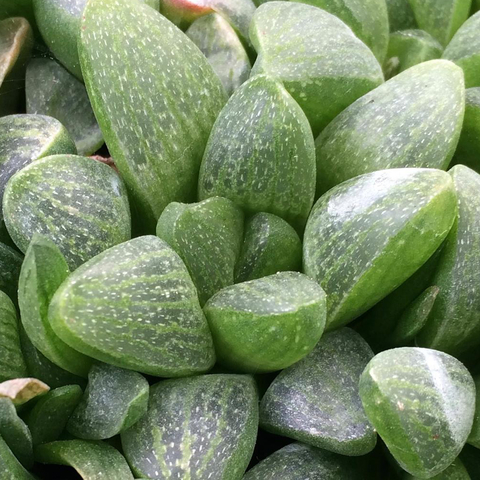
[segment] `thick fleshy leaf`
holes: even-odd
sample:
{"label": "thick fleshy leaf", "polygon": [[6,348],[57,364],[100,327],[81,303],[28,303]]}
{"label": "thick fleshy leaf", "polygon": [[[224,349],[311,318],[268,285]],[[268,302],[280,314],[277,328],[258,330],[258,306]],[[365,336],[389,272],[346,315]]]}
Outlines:
{"label": "thick fleshy leaf", "polygon": [[357,464],[352,458],[332,453],[299,443],[293,443],[277,451],[259,463],[246,473],[242,480],[297,480],[301,479],[318,480],[357,480],[364,479],[363,474],[358,471]]}
{"label": "thick fleshy leaf", "polygon": [[157,235],[164,240],[175,250],[185,263],[197,288],[201,306],[218,291],[234,283],[234,269],[242,247],[244,215],[240,208],[225,198],[215,197],[196,204],[189,204],[171,203],[163,212],[157,225]]}
{"label": "thick fleshy leaf", "polygon": [[147,411],[149,394],[149,386],[147,380],[139,373],[122,369],[107,364],[93,365],[89,375],[89,383],[80,404],[76,408],[68,423],[67,429],[70,434],[82,439],[100,440],[110,438],[134,425]]}
{"label": "thick fleshy leaf", "polygon": [[466,441],[472,426],[475,404],[475,385],[467,369],[455,358],[438,351],[427,349],[406,347],[383,352],[374,357],[366,368],[360,379],[360,395],[368,417],[394,457],[404,470],[421,478],[430,478],[445,470],[457,457]]}
{"label": "thick fleshy leaf", "polygon": [[212,333],[218,360],[223,365],[235,371],[257,373],[280,370],[293,364],[308,354],[313,349],[323,333],[326,316],[326,295],[320,286],[301,273],[291,272],[281,272],[274,275],[234,285],[221,290],[208,301],[204,309]]}
{"label": "thick fleshy leaf", "polygon": [[6,381],[0,383],[0,398],[5,398],[9,399],[17,406],[23,405],[32,399],[40,395],[44,394],[50,390],[49,386],[34,378],[19,378]]}
{"label": "thick fleshy leaf", "polygon": [[409,29],[416,28],[416,23],[413,11],[410,5],[409,0],[386,0],[387,9],[388,11],[389,23],[390,31],[392,32]]}
{"label": "thick fleshy leaf", "polygon": [[[56,334],[69,345],[83,353],[106,363],[158,376],[182,376],[206,371],[213,366],[215,359],[212,340],[206,320],[199,304],[196,290],[185,266],[179,256],[162,240],[153,236],[143,236],[114,247],[97,256],[72,273],[55,293],[49,308],[49,320]],[[95,310],[95,317],[90,313]]]}
{"label": "thick fleshy leaf", "polygon": [[32,436],[29,429],[22,419],[18,415],[15,406],[11,400],[7,398],[0,398],[0,434],[12,452],[25,468],[30,469],[33,465],[33,453]]}
{"label": "thick fleshy leaf", "polygon": [[393,32],[390,36],[389,47],[384,68],[386,77],[390,78],[401,72],[421,63],[431,60],[441,58],[443,51],[443,47],[436,39],[426,32],[416,29],[411,29]]}
{"label": "thick fleshy leaf", "polygon": [[125,459],[118,450],[111,446],[101,442],[92,442],[81,440],[69,440],[49,443],[38,446],[35,451],[35,458],[38,462],[48,464],[65,465],[73,467],[78,473],[83,480],[103,480],[107,479],[124,480],[133,480],[133,476]]}
{"label": "thick fleshy leaf", "polygon": [[17,459],[1,436],[0,437],[0,478],[8,480],[36,480],[21,464]]}
{"label": "thick fleshy leaf", "polygon": [[475,413],[473,425],[472,429],[468,438],[468,443],[480,449],[480,375],[474,378],[475,382],[476,392]]}
{"label": "thick fleshy leaf", "polygon": [[0,382],[17,378],[27,376],[27,368],[23,356],[20,343],[19,330],[19,323],[15,306],[8,296],[4,292],[0,291]]}
{"label": "thick fleshy leaf", "polygon": [[372,450],[376,443],[376,435],[364,412],[358,391],[358,379],[368,363],[374,355],[367,343],[353,330],[345,328],[325,335],[310,354],[299,362],[280,373],[270,386],[262,400],[260,411],[260,423],[261,427],[274,433],[292,438],[314,446],[348,456],[364,455]]}
{"label": "thick fleshy leaf", "polygon": [[18,281],[23,258],[17,251],[1,242],[0,243],[0,291],[4,292],[16,301]]}
{"label": "thick fleshy leaf", "polygon": [[383,75],[379,64],[370,49],[354,35],[352,31],[338,18],[319,8],[299,3],[285,2],[268,2],[257,9],[251,27],[251,34],[252,41],[259,55],[252,71],[253,74],[264,73],[282,82],[287,90],[304,110],[316,135],[336,116],[345,108],[357,99],[383,82]]}
{"label": "thick fleshy leaf", "polygon": [[31,433],[34,446],[44,443],[55,441],[60,437],[64,430],[68,420],[81,398],[82,394],[81,388],[77,385],[69,385],[52,390],[47,393],[37,401],[32,410],[26,415],[25,420]]}
{"label": "thick fleshy leaf", "polygon": [[312,133],[306,117],[298,105],[280,83],[264,75],[258,75],[251,79],[236,91],[218,117],[210,137],[201,166],[199,182],[199,198],[204,199],[215,196],[227,197],[250,213],[267,212],[276,214],[300,229],[304,226],[313,202],[315,187],[315,157]]}
{"label": "thick fleshy leaf", "polygon": [[301,271],[302,243],[295,230],[284,220],[272,214],[266,213],[258,213],[249,219],[245,227],[245,234],[241,254],[236,267],[236,283],[243,282],[272,275],[281,271]]}
{"label": "thick fleshy leaf", "polygon": [[480,207],[480,175],[459,164],[450,171],[458,199],[458,218],[447,238],[432,284],[438,286],[440,290],[427,323],[416,339],[419,345],[443,351],[457,356],[480,346],[480,292],[477,288],[480,278],[480,219],[478,214]]}
{"label": "thick fleshy leaf", "polygon": [[99,253],[112,246],[128,240],[131,234],[130,211],[126,190],[121,179],[113,169],[92,159],[73,155],[55,155],[34,162],[15,174],[6,185],[3,201],[3,211],[8,232],[21,251],[25,252],[34,234],[39,233],[52,240],[64,255],[70,268],[74,269]]}
{"label": "thick fleshy leaf", "polygon": [[48,320],[48,310],[52,297],[63,282],[68,276],[70,272],[64,257],[56,245],[50,240],[38,234],[35,234],[27,250],[21,271],[19,282],[19,303],[22,324],[26,333],[34,346],[54,364],[76,375],[86,377],[93,361],[65,343],[55,334]]}
{"label": "thick fleshy leaf", "polygon": [[462,164],[480,173],[480,88],[466,89],[466,102],[465,115],[461,134],[455,155],[453,159],[453,163],[458,164]]}
{"label": "thick fleshy leaf", "polygon": [[251,65],[246,51],[235,31],[225,19],[219,14],[214,13],[201,17],[194,22],[186,32],[187,36],[195,43],[206,57],[220,79],[227,94],[230,95],[242,84],[250,77]]}
{"label": "thick fleshy leaf", "polygon": [[454,154],[461,131],[465,105],[465,94],[462,71],[452,63],[441,60],[435,60],[415,66],[395,77],[358,100],[338,116],[322,133],[316,140],[317,170],[317,194],[322,194],[334,186],[353,177],[369,172],[390,168],[420,167],[446,169]]}
{"label": "thick fleshy leaf", "polygon": [[474,87],[480,87],[480,40],[478,37],[478,32],[480,28],[480,13],[476,13],[463,24],[446,48],[444,53],[443,58],[453,61],[463,69],[465,76],[465,84],[467,88]]}
{"label": "thick fleshy leaf", "polygon": [[440,42],[444,46],[446,46],[460,26],[467,20],[470,10],[471,4],[471,0],[408,0],[410,4],[415,17],[416,22],[419,28],[428,32]]}
{"label": "thick fleshy leaf", "polygon": [[237,480],[241,479],[253,453],[258,427],[258,399],[253,377],[236,375],[206,375],[202,376],[160,382],[151,388],[149,411],[136,425],[121,434],[123,450],[135,474],[152,478],[173,479],[188,478]]}
{"label": "thick fleshy leaf", "polygon": [[429,259],[448,234],[456,215],[456,194],[451,177],[445,172],[433,169],[391,169],[366,174],[343,183],[332,189],[318,200],[312,211],[306,228],[304,240],[304,272],[319,282],[327,294],[328,313],[327,318],[327,328],[332,329],[346,324],[366,311],[404,282]]}
{"label": "thick fleshy leaf", "polygon": [[10,18],[0,21],[0,116],[16,113],[19,108],[24,88],[25,74],[26,66],[30,57],[33,44],[33,34],[30,26],[28,22],[25,18],[15,17],[17,18]]}
{"label": "thick fleshy leaf", "polygon": [[[449,467],[437,475],[431,478],[431,480],[472,480],[467,470],[460,459],[458,457]],[[407,473],[402,476],[402,480],[415,480],[421,478],[419,477],[413,476]]]}
{"label": "thick fleshy leaf", "polygon": [[128,0],[90,0],[85,10],[82,22],[79,51],[85,81],[96,117],[101,127],[108,147],[137,207],[144,228],[152,231],[164,208],[172,201],[190,201],[194,198],[201,159],[212,126],[225,102],[226,96],[220,81],[207,60],[190,39],[163,17],[147,6]]}
{"label": "thick fleshy leaf", "polygon": [[103,137],[92,110],[84,85],[54,60],[46,58],[34,58],[28,65],[26,75],[26,91],[27,113],[48,115],[57,119],[65,126],[75,142],[79,155],[91,155],[103,145]]}

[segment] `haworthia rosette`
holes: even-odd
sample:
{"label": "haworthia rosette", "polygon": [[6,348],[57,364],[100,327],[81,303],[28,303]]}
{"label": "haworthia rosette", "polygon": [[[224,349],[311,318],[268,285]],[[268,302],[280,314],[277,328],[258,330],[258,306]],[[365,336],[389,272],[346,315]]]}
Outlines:
{"label": "haworthia rosette", "polygon": [[244,214],[241,209],[228,199],[215,197],[196,204],[187,204],[173,203],[168,205],[160,217],[156,231],[158,236],[164,240],[175,250],[185,263],[196,286],[201,305],[221,289],[234,283],[234,269],[239,256],[243,237]]}
{"label": "haworthia rosette", "polygon": [[36,397],[44,394],[50,390],[49,386],[34,378],[17,378],[0,383],[0,398],[5,398],[10,399],[17,407],[24,404]]}
{"label": "haworthia rosette", "polygon": [[475,385],[467,369],[455,358],[438,351],[428,349],[407,347],[385,351],[374,357],[366,368],[360,379],[360,394],[366,414],[396,460],[404,470],[421,478],[430,478],[445,470],[457,457],[466,441],[472,427],[475,399]]}
{"label": "haworthia rosette", "polygon": [[204,309],[212,333],[218,360],[221,364],[235,371],[251,373],[260,373],[280,370],[293,364],[308,354],[314,347],[322,335],[325,326],[326,310],[326,302],[325,293],[319,285],[301,273],[291,272],[281,272],[274,275],[234,285],[221,290],[208,301]]}
{"label": "haworthia rosette", "polygon": [[70,271],[64,257],[56,245],[50,240],[38,234],[35,234],[27,250],[20,274],[19,285],[19,304],[21,315],[21,321],[27,335],[35,347],[52,362],[59,367],[81,377],[86,377],[93,361],[62,341],[55,333],[48,320],[48,310],[52,297],[63,282],[69,276]]}
{"label": "haworthia rosette", "polygon": [[204,199],[215,196],[227,197],[250,213],[267,212],[280,216],[299,229],[303,228],[312,205],[315,187],[315,163],[313,139],[310,127],[302,110],[280,83],[264,75],[256,75],[236,91],[220,114],[216,121],[208,142],[200,170],[199,187],[199,198]]}
{"label": "haworthia rosette", "polygon": [[260,411],[260,425],[265,429],[274,433],[292,438],[317,447],[348,456],[364,455],[372,450],[376,443],[376,434],[364,412],[358,391],[358,380],[365,367],[374,355],[367,343],[353,330],[346,328],[325,334],[311,353],[299,362],[280,373],[272,383],[262,399]]}
{"label": "haworthia rosette", "polygon": [[89,382],[83,397],[70,418],[67,427],[68,432],[78,438],[96,440],[108,439],[131,427],[147,412],[149,393],[149,386],[147,380],[139,373],[122,369],[106,364],[93,365],[89,375]]}
{"label": "haworthia rosette", "polygon": [[317,194],[321,194],[343,181],[368,172],[390,168],[420,167],[446,169],[454,154],[461,131],[465,105],[465,93],[462,70],[449,61],[433,60],[413,67],[395,77],[358,100],[335,118],[316,140],[317,170]]}
{"label": "haworthia rosette", "polygon": [[149,411],[136,425],[121,434],[123,450],[135,474],[151,478],[174,479],[211,479],[240,480],[251,458],[256,439],[258,424],[258,400],[254,379],[248,376],[215,374],[161,382],[151,387]]}
{"label": "haworthia rosette", "polygon": [[21,251],[26,252],[31,239],[35,233],[40,233],[53,241],[64,255],[70,268],[74,269],[104,250],[129,239],[131,234],[130,208],[125,187],[117,173],[106,165],[89,158],[71,155],[55,155],[33,162],[11,177],[5,189],[3,201],[3,212],[8,232]]}
{"label": "haworthia rosette", "polygon": [[136,205],[144,229],[153,230],[162,211],[171,201],[189,201],[194,198],[201,159],[213,123],[225,102],[226,96],[220,81],[205,57],[185,35],[161,15],[149,7],[130,0],[90,0],[85,9],[82,22],[79,49],[83,75],[93,108],[108,147]]}
{"label": "haworthia rosette", "polygon": [[271,275],[280,271],[301,271],[302,243],[296,231],[284,220],[272,214],[266,213],[258,213],[248,220],[245,227],[245,233],[242,250],[236,268],[236,283],[243,282]]}
{"label": "haworthia rosette", "polygon": [[346,324],[361,315],[405,281],[428,260],[448,234],[456,216],[456,194],[451,177],[445,172],[433,169],[391,169],[365,174],[343,183],[332,189],[319,199],[312,211],[306,228],[303,248],[305,273],[318,281],[326,292],[328,305],[327,328],[332,329]]}
{"label": "haworthia rosette", "polygon": [[386,0],[387,9],[388,11],[389,23],[390,31],[395,32],[401,30],[416,28],[416,23],[414,15],[410,5],[409,0]]}
{"label": "haworthia rosette", "polygon": [[124,480],[133,480],[133,476],[125,459],[120,452],[113,447],[101,442],[92,442],[81,440],[65,440],[39,445],[35,451],[35,458],[39,463],[50,464],[65,465],[73,467],[78,473],[83,480],[103,480],[107,479]]}
{"label": "haworthia rosette", "polygon": [[158,376],[184,376],[209,370],[215,361],[212,339],[206,320],[199,304],[197,293],[188,271],[179,256],[162,240],[153,236],[143,236],[107,250],[83,265],[71,274],[55,293],[49,308],[49,320],[56,334],[73,348],[98,360],[121,367]]}
{"label": "haworthia rosette", "polygon": [[276,2],[267,2],[256,10],[250,29],[250,36],[259,56],[252,70],[253,74],[265,73],[281,82],[305,112],[316,136],[337,114],[357,99],[383,82],[383,76],[380,65],[368,47],[356,37],[350,29],[338,18],[319,8],[300,3]]}
{"label": "haworthia rosette", "polygon": [[480,279],[479,265],[480,259],[480,220],[478,214],[480,207],[480,175],[464,166],[456,165],[450,172],[458,199],[458,217],[446,240],[432,284],[438,286],[440,290],[427,323],[418,336],[417,341],[419,345],[444,351],[456,356],[464,354],[480,345],[478,335],[480,331],[480,293],[476,287]]}
{"label": "haworthia rosette", "polygon": [[36,480],[21,464],[17,459],[1,436],[0,434],[0,474],[1,478],[8,480]]}

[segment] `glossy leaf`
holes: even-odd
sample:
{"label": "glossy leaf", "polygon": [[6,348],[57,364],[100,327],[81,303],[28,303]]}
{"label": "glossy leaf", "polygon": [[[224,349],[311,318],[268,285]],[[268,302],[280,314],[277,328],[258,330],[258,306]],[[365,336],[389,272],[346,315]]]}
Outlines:
{"label": "glossy leaf", "polygon": [[32,399],[40,395],[44,394],[50,390],[49,386],[34,378],[17,378],[0,383],[0,399],[5,398],[9,399],[17,406],[23,405]]}

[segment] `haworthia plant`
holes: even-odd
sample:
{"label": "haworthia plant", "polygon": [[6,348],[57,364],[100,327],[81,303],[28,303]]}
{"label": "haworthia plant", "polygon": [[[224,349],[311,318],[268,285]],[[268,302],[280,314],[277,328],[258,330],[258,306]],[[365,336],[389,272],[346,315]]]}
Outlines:
{"label": "haworthia plant", "polygon": [[465,93],[462,70],[450,62],[442,60],[432,60],[409,69],[358,100],[339,115],[322,133],[316,140],[317,170],[317,193],[321,194],[337,184],[361,174],[388,168],[421,167],[446,169],[454,154],[461,131],[465,105]]}
{"label": "haworthia plant", "polygon": [[23,257],[17,251],[1,242],[0,243],[0,291],[7,293],[12,299],[16,300],[18,281]]}
{"label": "haworthia plant", "polygon": [[420,333],[417,341],[420,345],[444,351],[453,355],[461,355],[469,350],[478,348],[480,341],[478,337],[480,330],[480,293],[476,287],[479,281],[480,243],[480,220],[478,216],[480,205],[480,175],[464,166],[458,164],[450,171],[458,199],[458,217],[449,235],[441,254],[439,265],[432,281],[440,290],[427,324]]}
{"label": "haworthia plant", "polygon": [[440,2],[437,0],[408,0],[410,4],[415,17],[416,22],[419,28],[426,31],[436,38],[443,46],[446,46],[460,26],[467,20],[470,10],[471,4],[471,0],[444,0]]}
{"label": "haworthia plant", "polygon": [[319,8],[299,3],[285,2],[268,2],[257,9],[252,22],[250,34],[254,45],[259,55],[252,71],[253,74],[264,73],[282,82],[286,89],[301,106],[309,120],[315,135],[319,133],[329,122],[345,108],[357,99],[383,82],[383,75],[379,64],[370,49],[354,35],[352,31],[338,18]]}
{"label": "haworthia plant", "polygon": [[390,36],[387,58],[384,68],[386,77],[390,78],[418,64],[431,60],[441,58],[443,51],[443,47],[436,39],[426,32],[416,29],[411,29],[394,32]]}
{"label": "haworthia plant", "polygon": [[147,411],[149,394],[149,386],[147,380],[139,373],[126,370],[106,364],[93,365],[89,375],[88,386],[80,403],[75,409],[67,425],[68,432],[77,437],[83,439],[100,440],[110,438],[134,425]]}
{"label": "haworthia plant", "polygon": [[31,433],[34,446],[58,440],[64,430],[68,420],[81,398],[82,394],[81,388],[77,385],[69,385],[52,390],[42,396],[24,418],[27,425]]}
{"label": "haworthia plant", "polygon": [[386,0],[387,9],[388,11],[389,23],[390,31],[395,32],[400,30],[411,29],[416,27],[416,23],[413,11],[410,5],[409,0]]}
{"label": "haworthia plant", "polygon": [[315,159],[313,139],[310,127],[302,110],[280,83],[264,75],[256,75],[236,91],[218,117],[208,142],[201,166],[199,182],[199,199],[217,196],[227,197],[250,213],[270,212],[283,218],[299,229],[303,228],[314,200],[315,182]]}
{"label": "haworthia plant", "polygon": [[21,349],[19,333],[19,323],[15,306],[8,296],[4,292],[0,291],[0,382],[17,378],[27,376],[27,370]]}
{"label": "haworthia plant", "polygon": [[56,245],[50,240],[38,234],[35,234],[27,250],[21,271],[19,282],[19,303],[22,324],[26,333],[34,346],[54,364],[76,375],[86,377],[92,363],[90,359],[63,342],[54,332],[48,320],[48,310],[52,297],[63,282],[68,276],[70,272],[65,259]]}
{"label": "haworthia plant", "polygon": [[271,275],[280,271],[301,271],[302,243],[296,232],[286,221],[272,214],[266,213],[258,213],[249,219],[245,227],[245,233],[242,250],[237,265],[235,278],[237,283],[256,279]]}
{"label": "haworthia plant", "polygon": [[164,240],[175,250],[185,263],[197,288],[201,305],[221,289],[234,283],[234,270],[242,247],[244,215],[241,209],[232,202],[224,198],[216,197],[195,204],[187,204],[173,203],[168,205],[160,217],[157,227],[157,235]]}
{"label": "haworthia plant", "polygon": [[280,373],[269,387],[262,400],[260,412],[260,425],[266,430],[298,440],[311,445],[344,455],[354,456],[368,454],[376,445],[376,433],[365,415],[358,391],[358,381],[361,374],[374,354],[366,342],[355,331],[345,328],[325,335],[310,354],[299,362]]}
{"label": "haworthia plant", "polygon": [[5,441],[0,434],[0,477],[9,480],[36,480],[21,464],[17,459],[8,446]]}
{"label": "haworthia plant", "polygon": [[421,478],[430,478],[445,470],[457,457],[466,441],[472,427],[475,397],[475,385],[467,369],[456,358],[434,350],[408,347],[384,351],[373,358],[366,368],[360,379],[360,394],[366,414],[396,460],[404,470]]}
{"label": "haworthia plant", "polygon": [[90,0],[84,12],[81,30],[79,52],[87,90],[110,152],[129,189],[145,228],[152,231],[164,208],[172,201],[189,201],[194,198],[199,168],[203,152],[214,121],[225,102],[226,96],[220,81],[205,57],[187,37],[162,16],[149,7],[130,0]]}
{"label": "haworthia plant", "polygon": [[53,241],[64,255],[70,268],[74,269],[107,248],[130,239],[131,232],[130,209],[124,184],[115,171],[106,165],[89,158],[71,155],[55,155],[33,162],[11,177],[6,187],[3,200],[3,211],[8,232],[18,247],[25,252],[34,234],[41,233]]}
{"label": "haworthia plant", "polygon": [[50,390],[49,386],[34,378],[19,378],[6,381],[0,383],[0,398],[6,398],[11,400],[16,406],[20,406],[26,403],[36,397],[44,394]]}
{"label": "haworthia plant", "polygon": [[79,155],[91,155],[103,145],[103,137],[92,110],[84,85],[54,60],[46,58],[34,58],[28,65],[26,75],[26,95],[27,113],[48,115],[57,119],[65,126],[75,142]]}
{"label": "haworthia plant", "polygon": [[20,106],[21,94],[24,89],[25,70],[28,60],[30,57],[33,44],[33,36],[31,28],[27,20],[23,18],[18,17],[16,18],[9,18],[0,21],[0,115],[7,115],[16,112]]}
{"label": "haworthia plant", "polygon": [[123,450],[135,474],[149,478],[176,479],[182,478],[240,480],[251,458],[256,439],[258,424],[258,400],[254,379],[248,376],[215,374],[161,382],[151,387],[149,407],[148,413],[134,426],[121,434]]}
{"label": "haworthia plant", "polygon": [[257,373],[280,370],[289,366],[301,359],[312,350],[322,335],[325,326],[326,310],[326,295],[320,286],[301,273],[291,272],[282,272],[277,274],[228,287],[220,291],[207,302],[204,309],[212,333],[218,360],[223,365],[235,371]]}
{"label": "haworthia plant", "polygon": [[456,196],[452,178],[445,172],[433,169],[391,169],[366,174],[350,180],[332,189],[318,200],[312,211],[306,228],[304,240],[304,271],[321,284],[327,294],[328,314],[326,327],[332,329],[346,324],[366,311],[400,285],[428,260],[448,234],[456,215]]}
{"label": "haworthia plant", "polygon": [[444,53],[443,58],[453,61],[463,69],[465,76],[465,84],[467,88],[474,87],[480,87],[480,76],[479,72],[480,66],[480,41],[478,37],[478,32],[480,28],[480,13],[476,13],[463,24],[446,48]]}
{"label": "haworthia plant", "polygon": [[48,443],[38,446],[35,451],[35,458],[38,462],[48,464],[66,465],[74,468],[83,480],[102,480],[106,479],[125,480],[133,480],[133,476],[125,459],[118,450],[111,446],[101,442],[92,442],[81,440],[68,440]]}
{"label": "haworthia plant", "polygon": [[185,33],[199,48],[206,57],[220,79],[227,94],[230,95],[243,83],[249,78],[251,67],[249,58],[245,49],[232,26],[219,14],[214,13],[201,17],[194,22]]}
{"label": "haworthia plant", "polygon": [[300,479],[319,480],[359,480],[364,478],[362,473],[358,470],[356,463],[351,458],[315,448],[311,446],[299,443],[292,443],[274,453],[259,463],[246,473],[242,480],[296,480]]}
{"label": "haworthia plant", "polygon": [[474,379],[475,383],[476,393],[475,412],[473,425],[472,429],[468,438],[468,443],[480,449],[480,376],[476,376]]}
{"label": "haworthia plant", "polygon": [[211,334],[199,303],[196,290],[185,266],[180,258],[165,242],[154,236],[143,236],[109,249],[86,263],[71,274],[55,293],[49,308],[49,320],[56,334],[68,344],[79,351],[96,359],[121,367],[159,376],[182,376],[206,371],[213,366],[215,359]]}
{"label": "haworthia plant", "polygon": [[462,164],[467,166],[480,173],[480,88],[471,88],[466,90],[466,102],[465,115],[461,134],[455,155],[452,161],[456,164]]}
{"label": "haworthia plant", "polygon": [[2,438],[6,443],[12,452],[25,468],[30,469],[33,465],[33,453],[32,436],[29,429],[25,423],[18,415],[15,406],[11,400],[7,398],[0,398],[0,434]]}

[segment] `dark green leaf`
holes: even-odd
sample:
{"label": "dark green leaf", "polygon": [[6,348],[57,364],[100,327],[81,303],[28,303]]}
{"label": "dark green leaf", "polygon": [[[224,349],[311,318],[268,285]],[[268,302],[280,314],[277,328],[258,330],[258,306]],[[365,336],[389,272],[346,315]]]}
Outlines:
{"label": "dark green leaf", "polygon": [[[18,280],[23,259],[23,257],[17,251],[1,242],[0,243],[0,291],[4,292],[10,296],[16,303]],[[3,223],[3,219],[0,223]]]}
{"label": "dark green leaf", "polygon": [[27,472],[16,458],[5,442],[0,435],[0,477],[3,480],[35,480],[34,477]]}
{"label": "dark green leaf", "polygon": [[409,0],[386,0],[387,8],[388,12],[389,22],[390,31],[393,32],[407,29],[416,28],[416,23],[413,11],[410,5]]}

